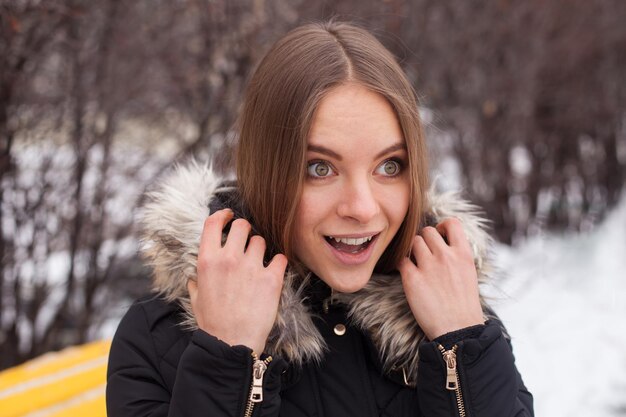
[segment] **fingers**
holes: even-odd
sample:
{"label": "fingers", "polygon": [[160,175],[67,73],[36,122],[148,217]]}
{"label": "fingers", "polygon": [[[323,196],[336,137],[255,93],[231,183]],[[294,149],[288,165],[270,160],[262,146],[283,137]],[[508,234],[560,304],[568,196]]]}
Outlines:
{"label": "fingers", "polygon": [[[251,236],[248,242],[248,239],[252,226],[247,220],[239,218],[233,221],[227,236],[223,248],[221,243],[222,241],[223,230],[227,223],[232,220],[234,213],[229,209],[225,209],[216,212],[206,219],[200,243],[199,266],[202,264],[201,258],[203,253],[211,252],[214,253],[220,249],[225,249],[235,254],[250,255],[251,259],[260,259],[262,264],[266,249],[266,244],[265,239],[258,235]],[[277,272],[282,277],[286,268],[288,261],[284,255],[278,254],[272,260],[267,268]],[[189,281],[188,286],[191,295],[192,290],[197,292],[197,285],[195,281]]]}
{"label": "fingers", "polygon": [[469,248],[469,243],[464,231],[463,226],[460,220],[453,217],[445,219],[434,227],[426,227],[422,229],[421,234],[433,254],[441,253],[441,251],[445,251],[449,247]]}
{"label": "fingers", "polygon": [[197,285],[196,281],[192,279],[188,279],[187,283],[187,287],[190,297],[190,298],[194,298],[197,294]]}
{"label": "fingers", "polygon": [[431,253],[436,254],[446,250],[447,245],[442,235],[433,227],[428,226],[428,227],[423,228],[420,234]]}
{"label": "fingers", "polygon": [[[211,262],[209,256],[202,256],[211,253],[216,254],[221,250],[225,250],[224,254],[230,254],[231,259],[239,259],[238,263],[246,259],[258,262],[262,268],[266,249],[265,239],[258,235],[251,236],[248,242],[249,235],[252,229],[251,225],[247,220],[240,218],[234,220],[231,225],[223,247],[221,243],[223,238],[224,228],[228,222],[232,220],[234,213],[229,209],[224,209],[216,212],[206,219],[200,243],[198,262],[198,268],[204,270],[209,269],[206,262]],[[284,255],[279,254],[274,257],[267,268],[276,272],[282,278],[288,262]],[[197,291],[196,281],[188,284],[189,292]],[[238,258],[241,254],[244,258]]]}
{"label": "fingers", "polygon": [[255,235],[251,237],[246,250],[246,254],[249,254],[256,258],[263,258],[265,254],[266,244],[265,239],[258,235]]}
{"label": "fingers", "polygon": [[195,308],[197,297],[198,292],[197,285],[196,281],[192,279],[188,279],[187,283],[187,287],[192,307],[192,310],[194,310],[194,316],[195,314]]}
{"label": "fingers", "polygon": [[[205,222],[200,244],[200,249],[201,253],[206,248],[214,250],[218,249],[222,247],[222,237],[224,232],[224,228],[228,222],[232,220],[234,213],[229,209],[225,209],[216,212],[207,218]],[[224,247],[234,251],[243,253],[251,230],[251,225],[246,219],[237,219],[232,222]]]}
{"label": "fingers", "polygon": [[469,243],[465,235],[463,227],[459,219],[455,218],[447,218],[441,222],[435,227],[428,226],[422,229],[419,235],[415,236],[411,250],[415,262],[418,267],[425,265],[428,261],[431,255],[441,256],[455,247],[465,249],[469,249]]}
{"label": "fingers", "polygon": [[464,231],[463,226],[461,222],[458,218],[451,217],[446,219],[439,223],[436,227],[437,231],[442,235],[446,236],[447,239],[450,246],[454,246],[463,247],[469,248],[469,243]]}
{"label": "fingers", "polygon": [[237,253],[243,253],[245,249],[246,243],[248,239],[249,234],[251,230],[251,225],[247,220],[243,219],[235,219],[232,224],[229,232],[227,238],[224,248],[231,250]]}
{"label": "fingers", "polygon": [[204,249],[214,250],[221,248],[222,236],[223,230],[226,224],[233,218],[234,214],[231,209],[225,209],[216,212],[209,216],[205,221],[200,243],[200,249],[201,253]]}
{"label": "fingers", "polygon": [[423,237],[417,234],[414,239],[412,249],[412,253],[415,259],[418,266],[424,264],[427,258],[432,255],[432,252],[426,243]]}
{"label": "fingers", "polygon": [[422,236],[416,235],[413,240],[413,244],[411,250],[412,259],[409,257],[402,258],[399,262],[397,266],[403,277],[408,276],[410,271],[416,267],[418,268],[426,264],[427,260],[433,255],[431,251],[425,242]]}
{"label": "fingers", "polygon": [[270,263],[268,264],[267,269],[271,272],[277,276],[283,277],[285,272],[288,261],[286,256],[282,254],[276,254],[272,259]]}
{"label": "fingers", "polygon": [[404,281],[410,274],[411,269],[412,267],[414,271],[415,269],[415,264],[407,257],[403,257],[399,262],[397,266],[398,270],[400,273],[403,280]]}

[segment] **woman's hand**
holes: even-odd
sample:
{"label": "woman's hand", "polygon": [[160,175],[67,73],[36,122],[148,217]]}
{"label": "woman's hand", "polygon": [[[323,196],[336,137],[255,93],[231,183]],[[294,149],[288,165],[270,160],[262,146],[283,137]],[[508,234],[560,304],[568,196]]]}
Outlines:
{"label": "woman's hand", "polygon": [[223,248],[221,243],[224,226],[233,218],[231,209],[217,211],[206,219],[200,242],[197,267],[197,281],[189,280],[188,285],[193,312],[199,327],[208,333],[231,345],[245,345],[258,354],[262,353],[276,317],[287,262],[287,258],[280,253],[275,256],[266,268],[263,263],[265,248],[265,239],[256,235],[251,237],[247,247],[245,247],[252,226],[244,219],[234,220]]}
{"label": "woman's hand", "polygon": [[[477,274],[473,259],[472,251],[459,220],[455,218],[448,218],[435,227],[426,227],[413,240],[412,253],[416,263],[405,257],[398,266],[402,279],[403,286],[411,309],[415,318],[427,337],[432,340],[446,333],[470,326],[485,323],[479,297]],[[448,240],[447,244],[443,236]]]}

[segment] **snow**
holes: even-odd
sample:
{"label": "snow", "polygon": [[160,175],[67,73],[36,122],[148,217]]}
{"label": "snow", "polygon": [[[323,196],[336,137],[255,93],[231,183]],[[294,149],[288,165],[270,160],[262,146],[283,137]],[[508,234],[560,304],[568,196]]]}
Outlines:
{"label": "snow", "polygon": [[626,257],[626,195],[608,217],[592,231],[584,234],[542,235],[534,237],[514,247],[498,245],[495,250],[495,259],[502,276],[486,292],[495,299],[492,303],[512,336],[517,365],[527,386],[534,395],[536,416],[591,416],[598,417],[623,415],[626,407],[626,327]]}

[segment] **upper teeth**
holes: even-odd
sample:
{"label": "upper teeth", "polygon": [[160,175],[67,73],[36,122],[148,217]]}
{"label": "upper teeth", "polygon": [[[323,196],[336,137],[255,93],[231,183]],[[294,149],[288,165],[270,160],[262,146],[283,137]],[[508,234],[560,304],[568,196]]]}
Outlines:
{"label": "upper teeth", "polygon": [[350,245],[361,245],[365,243],[370,241],[373,237],[374,236],[370,236],[361,238],[341,238],[329,236],[330,239],[334,239],[337,242],[339,242]]}

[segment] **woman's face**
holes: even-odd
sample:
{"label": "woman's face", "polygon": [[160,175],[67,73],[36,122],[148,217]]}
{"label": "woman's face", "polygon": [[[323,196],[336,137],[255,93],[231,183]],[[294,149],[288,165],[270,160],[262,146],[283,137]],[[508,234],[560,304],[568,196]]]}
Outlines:
{"label": "woman's face", "polygon": [[370,278],[376,264],[398,230],[407,213],[410,191],[407,151],[401,128],[392,107],[384,97],[358,84],[345,84],[331,90],[322,100],[315,114],[307,144],[306,158],[308,167],[295,222],[295,255],[314,273],[337,291],[351,293],[364,287]]}

